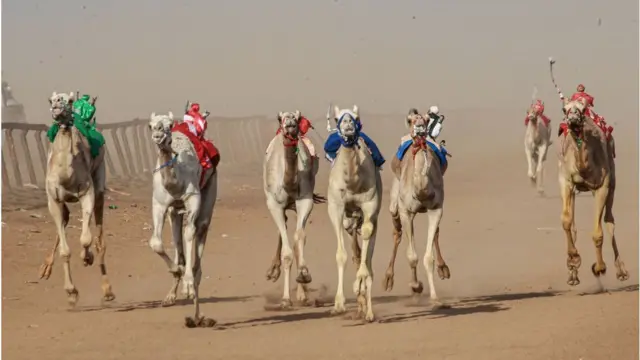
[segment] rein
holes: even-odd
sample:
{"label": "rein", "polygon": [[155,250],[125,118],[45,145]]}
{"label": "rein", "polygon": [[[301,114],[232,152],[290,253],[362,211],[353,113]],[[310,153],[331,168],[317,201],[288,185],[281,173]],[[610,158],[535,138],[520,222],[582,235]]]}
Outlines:
{"label": "rein", "polygon": [[175,154],[175,156],[166,162],[161,165],[152,172],[155,173],[159,171],[164,168],[171,166],[175,164],[177,160],[178,154]]}
{"label": "rein", "polygon": [[419,151],[426,151],[428,146],[427,143],[426,136],[415,136],[417,137],[413,137],[412,150],[412,154],[414,158]]}

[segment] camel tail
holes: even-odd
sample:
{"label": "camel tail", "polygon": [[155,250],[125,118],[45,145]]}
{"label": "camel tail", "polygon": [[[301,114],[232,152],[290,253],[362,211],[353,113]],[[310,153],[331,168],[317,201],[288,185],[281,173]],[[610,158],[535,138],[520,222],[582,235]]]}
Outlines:
{"label": "camel tail", "polygon": [[314,204],[322,204],[327,202],[327,201],[326,197],[323,196],[316,193],[315,194],[314,192],[313,197]]}

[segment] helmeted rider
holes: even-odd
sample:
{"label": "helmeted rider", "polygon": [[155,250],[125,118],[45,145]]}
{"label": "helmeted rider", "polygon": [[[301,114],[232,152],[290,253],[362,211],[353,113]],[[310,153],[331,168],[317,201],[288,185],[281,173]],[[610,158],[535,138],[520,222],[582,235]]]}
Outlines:
{"label": "helmeted rider", "polygon": [[197,103],[191,103],[186,109],[184,114],[183,121],[188,124],[189,130],[200,139],[203,139],[205,133],[207,128],[207,124],[206,117],[210,114],[206,110],[204,114],[200,114],[200,105]]}
{"label": "helmeted rider", "polygon": [[[428,119],[427,130],[427,134],[435,143],[442,129],[442,124],[446,116],[439,114],[439,108],[435,105],[430,107],[427,113]],[[401,143],[411,140],[411,134],[407,134],[401,138]]]}
{"label": "helmeted rider", "polygon": [[[539,99],[537,99],[535,103],[532,104],[533,115],[542,119],[546,126],[549,126],[551,120],[546,116],[544,114],[545,107],[543,102]],[[527,126],[529,122],[529,114],[526,115],[524,124]]]}
{"label": "helmeted rider", "polygon": [[[358,133],[371,153],[372,159],[376,167],[381,170],[383,165],[386,161],[376,144],[373,140],[362,131],[362,124],[359,117],[349,111],[345,111],[342,115],[349,114],[355,119],[356,127]],[[337,113],[336,116],[340,116],[340,118],[335,118],[337,127],[328,137],[324,144],[325,158],[333,164],[337,155],[337,153],[341,146],[341,136],[338,129],[341,116]],[[329,124],[328,126],[328,130],[332,130]]]}

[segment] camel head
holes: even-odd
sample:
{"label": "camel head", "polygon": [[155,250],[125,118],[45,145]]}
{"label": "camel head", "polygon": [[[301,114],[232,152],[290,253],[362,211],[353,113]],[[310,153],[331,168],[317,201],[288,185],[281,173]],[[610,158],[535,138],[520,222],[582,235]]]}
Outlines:
{"label": "camel head", "polygon": [[174,124],[173,115],[172,111],[165,115],[156,115],[154,111],[150,116],[149,128],[151,132],[151,137],[154,143],[159,147],[170,147],[171,143],[171,130]]}
{"label": "camel head", "polygon": [[60,127],[64,129],[72,125],[73,121],[73,110],[72,106],[75,99],[75,94],[72,92],[68,94],[66,93],[57,93],[54,91],[52,95],[49,99],[50,107],[51,114],[54,121],[59,124]]}
{"label": "camel head", "polygon": [[427,134],[427,125],[428,123],[426,115],[421,115],[416,108],[410,109],[406,119],[406,125],[410,132],[412,138],[425,138]]}
{"label": "camel head", "polygon": [[582,99],[571,101],[566,101],[563,107],[564,114],[566,123],[568,124],[570,129],[574,130],[580,130],[584,124],[585,118],[585,112],[587,108],[586,100]]}
{"label": "camel head", "polygon": [[358,139],[361,128],[361,125],[359,115],[359,110],[357,105],[354,105],[352,110],[346,109],[341,109],[337,106],[334,107],[333,112],[334,112],[333,116],[336,122],[338,132],[344,140],[348,143],[355,143]]}
{"label": "camel head", "polygon": [[279,112],[278,117],[278,121],[283,132],[285,136],[291,139],[297,139],[299,132],[299,122],[301,118],[301,113],[298,109],[294,112]]}

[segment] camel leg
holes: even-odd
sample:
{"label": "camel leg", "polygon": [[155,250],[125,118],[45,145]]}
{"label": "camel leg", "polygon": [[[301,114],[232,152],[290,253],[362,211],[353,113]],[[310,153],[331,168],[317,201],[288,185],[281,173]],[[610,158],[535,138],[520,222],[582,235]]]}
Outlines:
{"label": "camel leg", "polygon": [[562,209],[561,220],[567,243],[567,252],[568,256],[567,261],[567,267],[569,271],[569,277],[567,283],[571,286],[577,286],[580,282],[578,275],[578,271],[581,264],[581,258],[575,245],[576,238],[573,235],[575,231],[575,194],[570,183],[561,178],[560,181],[560,190],[562,201]]}
{"label": "camel leg", "polygon": [[[196,248],[195,244],[196,224],[196,220],[199,214],[201,202],[201,194],[193,194],[184,200],[185,210],[186,210],[184,236],[183,240],[185,245],[184,247],[185,257],[185,272],[182,279],[183,287],[183,292],[187,299],[197,299],[194,272],[195,274],[195,266]],[[198,315],[197,310],[195,315]],[[200,317],[196,316],[197,320]]]}
{"label": "camel leg", "polygon": [[609,190],[607,186],[603,186],[595,191],[595,202],[594,225],[592,236],[596,251],[596,261],[592,266],[592,273],[597,277],[606,274],[606,265],[603,259],[602,250],[604,234],[603,233],[602,223],[603,215]]}
{"label": "camel leg", "polygon": [[411,271],[412,279],[410,283],[410,287],[413,295],[421,294],[423,290],[423,284],[417,279],[417,272],[418,256],[415,249],[414,231],[413,222],[416,215],[405,210],[400,210],[400,219],[404,232],[404,236],[408,243],[407,252],[407,257]]}
{"label": "camel leg", "polygon": [[336,235],[337,241],[336,261],[338,272],[338,284],[335,297],[334,306],[332,313],[335,314],[340,314],[346,311],[345,305],[344,286],[344,271],[347,259],[347,254],[345,246],[343,229],[342,225],[344,216],[345,209],[343,204],[336,204],[330,201],[328,204],[328,213]]}
{"label": "camel leg", "polygon": [[544,169],[543,163],[548,149],[547,146],[543,144],[538,147],[538,152],[536,170],[536,178],[537,192],[541,195],[545,194],[544,193],[543,177]]}
{"label": "camel leg", "polygon": [[398,205],[397,200],[398,196],[399,180],[394,179],[391,191],[390,210],[392,220],[394,244],[390,261],[383,282],[384,289],[388,292],[392,290],[394,285],[394,269],[397,251],[402,239],[402,226],[398,210]]}
{"label": "camel leg", "polygon": [[284,285],[283,294],[281,305],[282,309],[287,309],[291,307],[292,303],[290,299],[290,286],[289,282],[291,269],[293,261],[293,252],[290,245],[286,228],[285,211],[275,200],[269,199],[267,201],[267,205],[277,226],[280,233],[282,250],[281,248],[281,262],[284,263],[284,277],[283,281]]}
{"label": "camel leg", "polygon": [[525,145],[525,152],[528,165],[528,168],[527,175],[532,182],[536,181],[535,180],[535,175],[533,171],[534,167],[533,154],[532,149],[527,145]]}
{"label": "camel leg", "polygon": [[162,231],[163,233],[165,215],[167,211],[168,205],[157,201],[154,196],[152,200],[152,209],[153,231],[149,244],[152,250],[160,256],[167,266],[170,273],[175,274],[180,272],[179,268],[167,255],[162,242]]}
{"label": "camel leg", "polygon": [[614,216],[612,211],[614,199],[615,186],[609,189],[609,191],[605,207],[604,219],[605,227],[608,233],[611,238],[612,246],[614,254],[614,259],[617,272],[616,276],[618,280],[623,281],[628,280],[629,276],[628,272],[620,256],[615,235],[615,221]]}
{"label": "camel leg", "polygon": [[426,270],[430,291],[430,298],[433,302],[438,300],[434,283],[434,276],[435,259],[433,254],[435,239],[443,213],[443,208],[431,210],[427,212],[428,223],[427,238],[427,246],[423,262]]}
{"label": "camel leg", "polygon": [[[282,237],[278,234],[278,241],[276,251],[271,265],[267,271],[266,278],[271,281],[275,282],[279,279],[281,272],[281,261],[282,241]],[[287,221],[285,215],[285,223]]]}
{"label": "camel leg", "polygon": [[[54,261],[55,254],[57,250],[60,243],[60,236],[56,234],[56,240],[53,248],[49,255],[45,259],[44,263],[40,266],[40,279],[46,279],[48,280],[51,274]],[[69,221],[69,217],[70,213],[68,207],[63,202],[62,207],[62,226],[65,230]]]}
{"label": "camel leg", "polygon": [[92,219],[96,203],[95,200],[95,191],[92,185],[84,196],[80,200],[82,211],[82,229],[80,239],[82,247],[80,255],[84,266],[91,266],[94,260],[94,256],[90,249],[93,240],[90,229],[90,223]]}
{"label": "camel leg", "polygon": [[98,258],[98,262],[101,274],[101,286],[103,293],[103,300],[107,301],[111,301],[115,299],[110,282],[107,275],[107,271],[105,263],[106,243],[103,237],[103,224],[104,202],[104,191],[96,192],[94,210],[95,224],[98,232],[95,246]]}
{"label": "camel leg", "polygon": [[305,228],[308,220],[313,208],[313,201],[312,197],[307,199],[301,199],[296,201],[297,217],[297,226],[294,238],[294,246],[298,275],[296,279],[298,284],[297,289],[297,300],[303,304],[307,304],[307,291],[305,285],[310,283],[312,279],[311,275],[304,258],[304,247],[306,243],[306,237]]}
{"label": "camel leg", "polygon": [[64,223],[68,222],[69,211],[64,203],[59,203],[49,197],[48,203],[48,207],[57,229],[60,244],[59,249],[59,256],[63,259],[64,279],[64,288],[67,293],[69,304],[73,306],[77,303],[79,294],[72,280],[70,266],[70,249],[67,241]]}
{"label": "camel leg", "polygon": [[372,259],[374,251],[377,229],[377,207],[380,205],[375,201],[363,204],[361,207],[363,214],[363,223],[361,229],[362,247],[362,251],[365,255],[362,259],[358,270],[356,274],[356,279],[353,286],[353,289],[358,298],[359,309],[362,311],[363,305],[366,301],[365,321],[370,322],[374,321],[374,314],[372,308],[372,288],[373,280]]}
{"label": "camel leg", "polygon": [[435,234],[434,241],[434,245],[436,253],[436,260],[438,265],[438,269],[437,269],[439,276],[441,280],[448,279],[451,277],[449,268],[446,264],[442,256],[439,243],[439,237],[440,231],[438,226]]}
{"label": "camel leg", "polygon": [[[184,272],[185,262],[185,258],[183,244],[182,228],[183,224],[183,215],[173,208],[169,213],[169,218],[172,231],[172,239],[175,250],[175,256],[173,260],[173,267],[170,271],[173,277],[173,282],[172,286],[162,302],[162,306],[171,306],[175,304],[177,297],[177,290],[181,281],[181,277]],[[177,271],[172,271],[174,268]]]}

